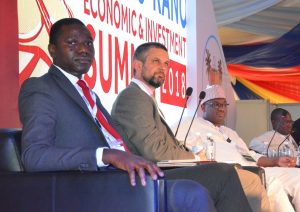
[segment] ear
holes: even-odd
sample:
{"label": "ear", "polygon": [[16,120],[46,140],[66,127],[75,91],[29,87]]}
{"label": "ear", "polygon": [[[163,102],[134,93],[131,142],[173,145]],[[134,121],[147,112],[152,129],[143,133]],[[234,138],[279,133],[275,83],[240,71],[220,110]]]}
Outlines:
{"label": "ear", "polygon": [[136,76],[140,76],[141,74],[143,64],[142,61],[136,59],[136,60],[133,61],[133,66],[136,71]]}
{"label": "ear", "polygon": [[202,103],[201,108],[202,112],[205,112],[205,105],[203,104]]}
{"label": "ear", "polygon": [[54,61],[56,57],[56,48],[54,44],[48,44],[48,51],[50,55],[53,59]]}
{"label": "ear", "polygon": [[280,128],[281,122],[280,120],[273,119],[272,121],[271,119],[272,126],[274,130],[278,130]]}

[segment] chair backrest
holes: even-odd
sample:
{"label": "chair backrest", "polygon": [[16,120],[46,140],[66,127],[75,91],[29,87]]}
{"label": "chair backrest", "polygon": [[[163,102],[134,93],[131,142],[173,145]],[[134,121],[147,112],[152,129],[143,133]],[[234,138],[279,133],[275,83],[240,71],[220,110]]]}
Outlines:
{"label": "chair backrest", "polygon": [[7,128],[5,129],[0,129],[0,171],[10,171],[17,172],[24,171],[24,168],[21,161],[21,140],[22,130],[20,129]]}

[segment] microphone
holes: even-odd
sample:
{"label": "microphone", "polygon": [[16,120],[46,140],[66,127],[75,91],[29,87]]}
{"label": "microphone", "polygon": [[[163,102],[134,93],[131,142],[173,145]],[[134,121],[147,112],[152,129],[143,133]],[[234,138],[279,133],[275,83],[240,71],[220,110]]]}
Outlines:
{"label": "microphone", "polygon": [[279,150],[282,144],[289,138],[290,134],[289,133],[279,145],[277,149],[278,157],[279,155]]}
{"label": "microphone", "polygon": [[191,95],[193,91],[193,88],[192,87],[188,87],[186,91],[186,98],[185,102],[180,118],[175,134],[175,138],[176,136],[178,131],[183,115],[184,112],[187,105],[187,102]]}
{"label": "microphone", "polygon": [[204,91],[201,91],[199,95],[199,101],[196,109],[191,122],[185,137],[184,142],[184,146],[187,150],[186,144],[186,140],[190,130],[196,114],[198,110],[200,104],[203,99],[205,98],[206,94]]}

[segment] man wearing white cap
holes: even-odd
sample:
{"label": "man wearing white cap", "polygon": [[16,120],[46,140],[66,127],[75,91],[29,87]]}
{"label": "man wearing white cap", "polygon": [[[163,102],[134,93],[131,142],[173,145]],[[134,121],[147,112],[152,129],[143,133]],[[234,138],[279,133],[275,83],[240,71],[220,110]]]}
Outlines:
{"label": "man wearing white cap", "polygon": [[[208,134],[216,143],[216,161],[221,162],[238,163],[244,166],[257,166],[255,165],[266,167],[275,166],[288,167],[295,166],[295,162],[293,158],[288,157],[272,158],[268,158],[249,150],[245,143],[238,135],[235,131],[223,125],[226,116],[227,108],[229,105],[226,100],[225,92],[221,86],[217,85],[212,85],[205,88],[206,95],[201,104],[201,109],[203,113],[203,118],[196,118],[193,123],[190,133],[187,139],[187,146],[192,149],[193,146],[198,146],[198,149],[205,146]],[[295,198],[299,189],[293,188],[291,180],[295,180],[295,176],[289,176],[289,180],[282,181],[287,176],[284,172],[289,173],[296,168],[283,168],[275,167],[273,168],[265,168],[268,192],[271,205],[272,211],[294,211],[285,193],[286,190],[290,195],[294,197],[293,202],[297,209],[297,211],[300,211],[299,204]],[[191,120],[185,120],[178,135],[178,139],[183,138]],[[245,176],[240,176],[242,184],[245,180],[241,179]],[[296,170],[297,174],[299,177],[300,171]],[[282,188],[283,185],[284,191]]]}

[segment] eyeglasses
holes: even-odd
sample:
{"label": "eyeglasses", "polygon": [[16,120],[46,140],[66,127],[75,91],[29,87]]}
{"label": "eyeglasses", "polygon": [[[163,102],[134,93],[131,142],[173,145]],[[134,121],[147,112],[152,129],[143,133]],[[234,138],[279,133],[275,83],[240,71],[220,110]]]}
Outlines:
{"label": "eyeglasses", "polygon": [[212,108],[217,109],[224,108],[225,109],[230,105],[228,103],[220,104],[222,103],[214,102],[207,102],[209,103],[205,103],[211,106]]}

